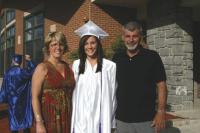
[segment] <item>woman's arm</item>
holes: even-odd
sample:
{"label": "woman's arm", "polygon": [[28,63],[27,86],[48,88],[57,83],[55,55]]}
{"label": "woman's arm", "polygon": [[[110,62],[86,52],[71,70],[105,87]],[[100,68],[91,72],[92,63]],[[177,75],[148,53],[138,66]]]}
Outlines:
{"label": "woman's arm", "polygon": [[47,73],[47,69],[45,65],[46,64],[40,63],[42,64],[39,64],[36,68],[32,78],[32,102],[33,110],[35,118],[36,124],[36,133],[46,133],[46,130],[44,126],[42,115],[41,109],[40,96],[42,88],[42,85],[44,81],[45,77]]}

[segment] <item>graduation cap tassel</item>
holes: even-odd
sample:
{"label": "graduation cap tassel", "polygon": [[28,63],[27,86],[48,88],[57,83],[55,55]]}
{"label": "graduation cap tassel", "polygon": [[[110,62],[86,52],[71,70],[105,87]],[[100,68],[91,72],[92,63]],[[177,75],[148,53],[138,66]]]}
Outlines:
{"label": "graduation cap tassel", "polygon": [[89,0],[89,20],[91,20],[91,0]]}

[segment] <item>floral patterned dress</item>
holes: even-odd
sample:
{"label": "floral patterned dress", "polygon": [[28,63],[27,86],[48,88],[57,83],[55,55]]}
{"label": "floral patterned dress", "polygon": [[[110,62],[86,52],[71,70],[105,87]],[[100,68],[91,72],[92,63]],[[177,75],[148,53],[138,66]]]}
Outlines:
{"label": "floral patterned dress", "polygon": [[43,63],[45,63],[48,69],[48,73],[47,74],[43,85],[42,102],[41,106],[46,129],[47,129],[47,133],[68,133],[70,132],[71,114],[71,109],[72,109],[71,105],[71,101],[72,93],[75,83],[73,73],[70,67],[65,63],[66,64],[64,77],[62,76],[50,62],[47,61]]}

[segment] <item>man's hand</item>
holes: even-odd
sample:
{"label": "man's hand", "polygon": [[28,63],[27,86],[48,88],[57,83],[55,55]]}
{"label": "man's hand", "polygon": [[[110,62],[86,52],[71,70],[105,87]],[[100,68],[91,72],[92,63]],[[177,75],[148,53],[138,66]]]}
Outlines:
{"label": "man's hand", "polygon": [[30,55],[26,54],[25,56],[25,60],[30,61],[31,59]]}
{"label": "man's hand", "polygon": [[165,128],[166,124],[165,126],[166,123],[165,118],[165,113],[163,110],[162,112],[158,111],[154,118],[154,119],[151,126],[154,127],[155,127],[155,129],[156,133],[160,133],[161,129]]}
{"label": "man's hand", "polygon": [[167,95],[167,87],[165,81],[162,81],[157,83],[158,91],[158,109],[156,114],[153,120],[152,126],[155,127],[156,133],[160,133],[161,129],[165,128],[165,110]]}

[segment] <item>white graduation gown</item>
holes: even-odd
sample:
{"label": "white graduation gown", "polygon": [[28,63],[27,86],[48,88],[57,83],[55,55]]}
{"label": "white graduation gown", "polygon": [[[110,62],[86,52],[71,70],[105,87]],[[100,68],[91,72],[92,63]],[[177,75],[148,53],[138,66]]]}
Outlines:
{"label": "white graduation gown", "polygon": [[[84,74],[82,74],[78,75],[79,70],[79,66],[80,60],[78,60],[74,61],[72,68],[74,72],[76,82],[76,86],[74,91],[73,94],[73,101],[72,99],[73,107],[72,116],[71,129],[71,133],[100,133],[100,129],[102,133],[111,133],[111,128],[115,128],[116,126],[115,118],[116,102],[116,89],[117,85],[116,80],[116,64],[113,62],[106,59],[103,59],[102,74],[101,73],[101,72],[96,73],[96,71],[97,65],[93,66],[93,69],[92,67],[88,60],[86,60],[85,69],[85,70]],[[101,81],[101,77],[102,75],[102,80]],[[102,83],[102,88],[101,86]],[[100,125],[101,122],[101,127]]]}

